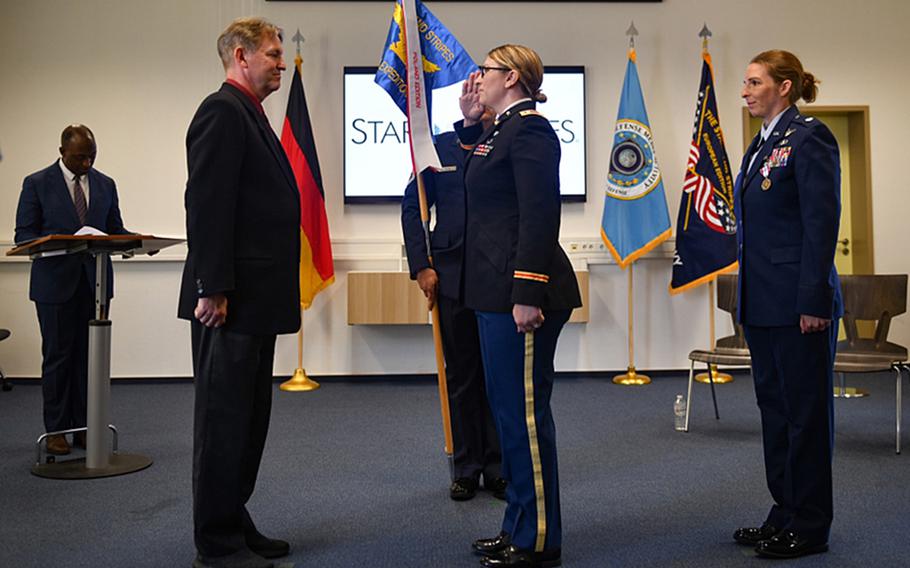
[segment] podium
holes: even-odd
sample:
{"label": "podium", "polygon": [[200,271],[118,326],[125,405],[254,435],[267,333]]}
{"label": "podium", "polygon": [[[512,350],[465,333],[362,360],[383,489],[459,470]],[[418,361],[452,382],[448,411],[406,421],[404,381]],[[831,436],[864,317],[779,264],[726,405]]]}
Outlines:
{"label": "podium", "polygon": [[[184,239],[162,238],[149,235],[128,234],[124,235],[49,235],[23,244],[7,252],[7,256],[27,256],[33,260],[71,254],[88,254],[94,256],[96,273],[95,292],[95,318],[89,322],[87,418],[86,427],[42,434],[37,440],[36,461],[31,473],[41,477],[60,479],[84,479],[115,476],[135,472],[149,467],[153,461],[147,456],[119,452],[118,430],[110,423],[110,382],[111,322],[108,316],[108,277],[107,264],[111,255],[119,254],[126,258],[145,253],[153,254],[164,248],[181,243]],[[55,457],[41,462],[42,442],[50,435],[78,432],[86,431],[86,449],[84,458],[56,461]]]}

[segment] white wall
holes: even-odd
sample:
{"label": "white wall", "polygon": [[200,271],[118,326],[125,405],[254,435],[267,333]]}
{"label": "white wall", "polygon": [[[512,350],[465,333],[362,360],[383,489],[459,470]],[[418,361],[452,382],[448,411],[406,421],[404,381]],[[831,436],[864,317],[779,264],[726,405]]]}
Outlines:
{"label": "white wall", "polygon": [[[387,31],[392,2],[266,2],[262,0],[32,0],[4,2],[0,31],[0,152],[0,241],[11,241],[21,178],[53,162],[61,129],[77,121],[92,127],[99,143],[98,168],[117,179],[125,221],[131,229],[162,235],[183,235],[184,134],[199,101],[219,85],[223,74],[214,48],[215,38],[230,20],[240,15],[263,14],[292,33],[299,27],[307,39],[303,52],[305,84],[322,166],[331,231],[335,245],[337,281],[306,315],[305,367],[311,374],[432,372],[434,363],[428,327],[350,327],[345,323],[347,270],[397,269],[401,236],[396,206],[344,206],[342,199],[342,66],[377,64]],[[822,81],[818,105],[867,104],[871,110],[876,272],[910,272],[902,221],[910,211],[903,184],[908,113],[906,104],[909,3],[902,0],[765,0],[759,4],[738,0],[666,0],[661,4],[434,2],[427,3],[479,62],[489,48],[509,41],[537,48],[546,64],[583,64],[588,71],[588,203],[564,206],[562,233],[563,242],[597,239],[602,206],[602,190],[625,61],[626,29],[633,18],[641,34],[637,41],[640,73],[674,222],[690,134],[700,67],[698,31],[706,20],[715,35],[711,43],[722,123],[734,165],[742,156],[739,87],[747,59],[765,48],[794,50]],[[174,318],[180,261],[166,260],[117,262],[113,374],[118,377],[190,375],[188,325]],[[670,272],[666,250],[636,267],[636,362],[639,368],[682,368],[689,350],[707,342],[707,302],[704,288],[672,298],[665,292]],[[626,364],[626,275],[594,254],[591,269],[591,323],[569,326],[562,338],[556,366],[561,370],[622,369]],[[12,376],[38,376],[41,349],[33,307],[27,300],[27,263],[4,261],[0,263],[0,326],[13,329],[14,336],[0,344],[0,364]],[[296,364],[296,338],[286,336],[279,341],[276,371],[288,374]],[[273,126],[282,123],[289,75],[283,89],[266,100],[265,107]],[[910,343],[910,315],[895,320],[891,335],[902,344]],[[730,326],[719,316],[720,335]],[[284,42],[292,60],[293,43]]]}

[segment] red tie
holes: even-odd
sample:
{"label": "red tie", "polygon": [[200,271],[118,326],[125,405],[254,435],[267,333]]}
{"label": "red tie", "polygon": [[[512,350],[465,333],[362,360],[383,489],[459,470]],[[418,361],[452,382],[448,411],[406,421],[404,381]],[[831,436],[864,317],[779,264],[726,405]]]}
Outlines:
{"label": "red tie", "polygon": [[87,205],[84,191],[79,180],[79,176],[74,176],[74,202],[77,215],[81,224],[84,225],[86,221],[87,213]]}

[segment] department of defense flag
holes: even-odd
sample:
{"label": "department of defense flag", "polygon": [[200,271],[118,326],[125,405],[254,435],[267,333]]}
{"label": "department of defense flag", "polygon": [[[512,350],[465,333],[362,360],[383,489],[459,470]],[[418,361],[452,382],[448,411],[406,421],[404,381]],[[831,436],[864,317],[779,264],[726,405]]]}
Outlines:
{"label": "department of defense flag", "polygon": [[737,269],[736,224],[733,209],[733,181],[717,110],[710,54],[704,49],[701,76],[693,129],[677,222],[676,248],[669,291],[675,294],[713,280],[718,274]]}
{"label": "department of defense flag", "polygon": [[601,235],[607,247],[620,267],[624,268],[668,238],[671,233],[669,215],[663,188],[661,175],[655,154],[653,141],[637,71],[635,49],[630,49],[614,134],[602,220]]}

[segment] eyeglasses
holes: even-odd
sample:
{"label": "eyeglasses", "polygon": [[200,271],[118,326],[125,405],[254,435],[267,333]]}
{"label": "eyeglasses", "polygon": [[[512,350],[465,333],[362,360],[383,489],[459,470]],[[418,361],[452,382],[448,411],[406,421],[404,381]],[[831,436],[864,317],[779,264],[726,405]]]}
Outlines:
{"label": "eyeglasses", "polygon": [[502,71],[507,72],[512,70],[506,67],[484,66],[482,65],[478,67],[481,73],[481,77],[485,76],[487,72],[492,71]]}

